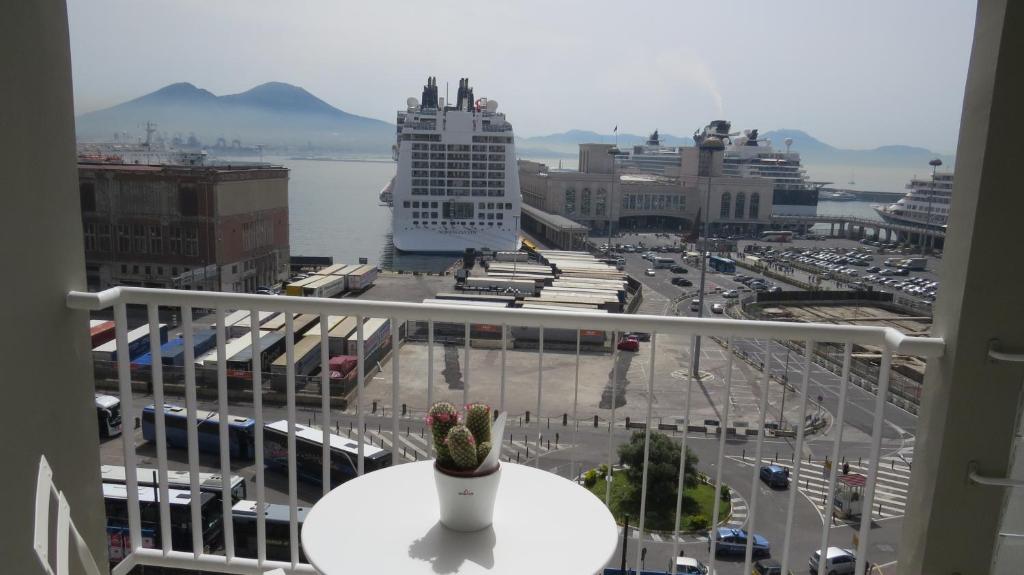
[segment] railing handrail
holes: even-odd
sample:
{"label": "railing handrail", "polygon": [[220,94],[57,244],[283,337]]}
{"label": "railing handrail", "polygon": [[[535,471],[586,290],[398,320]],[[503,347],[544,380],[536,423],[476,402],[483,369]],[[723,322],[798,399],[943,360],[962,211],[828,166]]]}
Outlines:
{"label": "railing handrail", "polygon": [[121,303],[237,309],[256,309],[280,312],[388,317],[405,320],[441,320],[453,322],[540,326],[547,328],[584,329],[625,332],[636,331],[729,337],[825,341],[883,346],[893,352],[930,358],[941,357],[945,344],[941,338],[909,336],[891,327],[721,319],[582,312],[564,312],[552,310],[479,308],[470,306],[288,296],[280,296],[119,286],[98,292],[70,291],[66,297],[69,308],[96,311]]}

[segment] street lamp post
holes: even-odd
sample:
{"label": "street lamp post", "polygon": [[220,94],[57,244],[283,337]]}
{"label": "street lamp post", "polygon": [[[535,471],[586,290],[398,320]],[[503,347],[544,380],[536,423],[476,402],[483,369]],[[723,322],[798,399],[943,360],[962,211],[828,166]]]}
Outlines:
{"label": "street lamp post", "polygon": [[[703,139],[700,144],[701,153],[709,156],[706,166],[706,193],[704,207],[704,218],[700,257],[701,269],[698,298],[699,302],[697,318],[701,318],[704,314],[705,287],[707,260],[710,211],[710,202],[712,178],[712,165],[715,152],[724,150],[724,143],[717,137],[711,136]],[[692,368],[692,376],[700,380],[699,372],[701,341],[701,335],[695,335]]]}
{"label": "street lamp post", "polygon": [[[936,158],[929,161],[929,164],[932,168],[932,181],[929,190],[928,201],[927,218],[924,230],[929,232],[932,221],[932,204],[935,193],[935,180],[937,168],[942,165],[941,159]],[[922,233],[922,255],[924,255],[926,243],[930,243],[930,237]]]}

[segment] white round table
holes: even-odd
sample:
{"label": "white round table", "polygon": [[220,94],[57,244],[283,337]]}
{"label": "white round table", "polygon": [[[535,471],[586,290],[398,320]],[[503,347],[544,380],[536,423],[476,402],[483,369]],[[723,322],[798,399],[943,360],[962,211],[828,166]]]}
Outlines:
{"label": "white round table", "polygon": [[433,473],[433,460],[397,465],[367,474],[337,487],[315,504],[305,519],[301,532],[301,545],[310,563],[323,575],[348,575],[356,573],[435,574],[522,573],[593,574],[602,570],[616,549],[617,531],[613,517],[601,500],[576,483],[543,470],[504,462],[492,526],[476,533],[458,533],[439,524],[439,508]]}

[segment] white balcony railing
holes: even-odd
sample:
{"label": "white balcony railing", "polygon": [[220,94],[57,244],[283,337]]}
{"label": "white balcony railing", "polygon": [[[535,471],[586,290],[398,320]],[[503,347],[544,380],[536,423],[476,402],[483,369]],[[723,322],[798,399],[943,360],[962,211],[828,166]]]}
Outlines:
{"label": "white balcony railing", "polygon": [[[359,374],[355,391],[355,424],[364,430],[368,413],[364,361],[363,319],[389,317],[396,350],[399,346],[400,322],[425,320],[429,325],[426,398],[404,396],[397,352],[391,356],[391,438],[401,437],[400,405],[406,402],[429,405],[434,387],[434,323],[462,324],[468,336],[471,324],[501,325],[500,384],[499,409],[504,410],[509,325],[539,327],[535,432],[542,433],[541,414],[546,407],[544,392],[544,329],[576,330],[577,390],[579,383],[579,330],[597,330],[610,334],[636,331],[652,333],[646,398],[645,464],[639,528],[642,538],[647,497],[646,472],[654,398],[655,358],[658,335],[709,336],[722,339],[729,348],[736,339],[801,341],[807,358],[817,342],[843,344],[844,353],[837,422],[843,422],[853,345],[865,345],[880,350],[881,360],[874,406],[863,508],[873,509],[892,354],[908,354],[931,358],[941,355],[944,343],[939,339],[908,337],[890,328],[875,327],[564,312],[382,302],[350,299],[299,298],[122,287],[95,293],[71,292],[66,299],[71,308],[87,310],[113,309],[117,327],[117,377],[125,425],[122,454],[127,473],[130,550],[113,572],[119,575],[139,564],[232,573],[258,573],[280,567],[291,573],[313,573],[311,566],[299,562],[297,514],[296,400],[293,314],[317,314],[325,334],[329,316],[357,316]],[[138,414],[133,406],[132,376],[127,347],[128,305],[145,306],[149,325],[157,325],[159,308],[173,308],[182,320],[185,355],[183,379],[188,419],[188,463],[191,474],[191,524],[202,525],[198,494],[199,449],[196,424],[197,384],[193,350],[193,310],[214,310],[219,358],[216,373],[216,396],[218,413],[230,413],[225,347],[225,312],[235,310],[285,312],[286,321],[288,452],[288,498],[290,506],[290,562],[266,560],[266,526],[263,514],[257,514],[258,557],[236,557],[230,497],[223,497],[223,554],[205,551],[200,529],[192,529],[191,552],[173,549],[168,501],[168,451],[163,410],[155,409],[156,453],[159,471],[160,549],[143,548],[136,476],[136,448],[131,427]],[[320,410],[317,415],[323,434],[323,493],[330,489],[328,441],[332,419],[327,345],[321,345]],[[251,381],[255,430],[264,429],[264,366],[260,365],[258,322],[252,321],[250,330],[255,344]],[[716,502],[719,495],[729,416],[729,395],[735,354],[729,353],[724,385],[726,389],[717,455]],[[784,539],[780,555],[784,573],[800,562],[790,550],[799,481],[794,481],[789,495]],[[151,379],[153,402],[162,406],[165,397],[164,368],[161,364],[159,333],[152,329],[149,345],[153,353]],[[228,421],[222,416],[219,426],[220,469],[226,494],[231,471]],[[255,495],[261,509],[266,499],[262,433],[255,433]],[[864,573],[871,521],[860,522],[857,573]],[[768,392],[762,395],[754,462],[762,460]],[[613,465],[615,430],[618,424],[614,396],[608,415],[608,469]],[[466,337],[463,400],[474,399],[473,375],[469,371],[470,339]],[[805,360],[798,390],[803,413],[807,413],[809,369],[813,362]],[[686,416],[680,439],[685,452],[688,435],[690,393],[693,378],[681,380],[687,391]],[[801,454],[805,439],[805,425],[797,425],[793,452]],[[364,436],[357,432],[359,473],[365,469]],[[570,405],[560,405],[556,411],[576,418],[578,406],[575,397]],[[834,435],[831,461],[838,461],[842,425]],[[828,481],[829,502],[836,487],[838,465],[833,465]],[[752,525],[757,512],[757,489],[749,501],[748,522]],[[830,532],[828,520],[821,527],[821,548],[828,547]],[[752,548],[747,544],[744,573],[751,571]],[[799,478],[802,456],[793,461],[793,478]],[[767,361],[761,361],[761,377],[768,383]],[[640,545],[636,545],[635,567],[640,565]],[[758,465],[753,466],[752,481],[757,484]],[[395,446],[394,464],[402,463]],[[713,526],[720,517],[715,503]],[[680,486],[686,466],[680,465]],[[713,548],[707,559],[714,565]]]}

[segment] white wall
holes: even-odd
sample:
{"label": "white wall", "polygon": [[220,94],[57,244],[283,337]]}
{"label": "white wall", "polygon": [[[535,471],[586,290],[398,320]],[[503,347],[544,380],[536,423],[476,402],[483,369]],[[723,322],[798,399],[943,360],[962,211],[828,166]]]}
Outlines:
{"label": "white wall", "polygon": [[99,477],[98,436],[94,404],[87,313],[70,311],[65,305],[66,291],[85,288],[84,252],[77,180],[70,60],[65,0],[35,0],[5,3],[0,23],[0,167],[4,180],[4,209],[0,211],[0,255],[6,279],[0,302],[0,317],[7,329],[0,331],[0,382],[5,406],[1,425],[3,471],[0,475],[0,491],[4,496],[0,536],[0,572],[27,575],[43,572],[32,551],[33,501],[39,458],[44,453],[54,470],[56,484],[68,497],[74,522],[81,528],[95,555],[105,566],[104,515]]}

